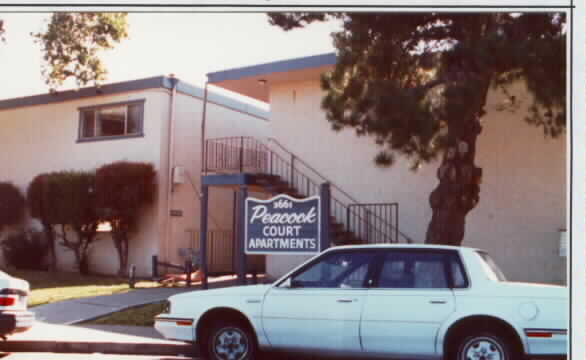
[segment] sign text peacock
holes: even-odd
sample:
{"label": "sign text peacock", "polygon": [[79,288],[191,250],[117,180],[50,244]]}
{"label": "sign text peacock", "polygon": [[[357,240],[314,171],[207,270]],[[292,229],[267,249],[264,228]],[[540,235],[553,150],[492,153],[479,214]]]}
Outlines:
{"label": "sign text peacock", "polygon": [[264,200],[253,198],[246,198],[245,215],[245,254],[316,254],[321,251],[320,230],[320,196],[315,196],[303,199],[296,199],[285,194],[281,194],[270,199]]}

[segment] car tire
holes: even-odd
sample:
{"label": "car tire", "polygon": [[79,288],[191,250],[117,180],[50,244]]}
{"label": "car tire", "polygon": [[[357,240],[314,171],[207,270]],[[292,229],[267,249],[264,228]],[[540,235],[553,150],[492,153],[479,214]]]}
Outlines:
{"label": "car tire", "polygon": [[481,331],[465,336],[452,347],[452,351],[448,355],[448,359],[465,360],[481,360],[485,359],[498,360],[516,360],[520,359],[518,352],[512,342],[506,338],[489,331]]}
{"label": "car tire", "polygon": [[248,326],[238,321],[218,321],[213,324],[207,338],[206,345],[206,357],[210,360],[253,360],[257,354],[257,348],[255,336]]}

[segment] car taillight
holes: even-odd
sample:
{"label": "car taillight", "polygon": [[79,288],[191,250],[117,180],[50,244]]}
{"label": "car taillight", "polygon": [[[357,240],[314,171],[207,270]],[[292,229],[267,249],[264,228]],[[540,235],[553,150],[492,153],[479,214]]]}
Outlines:
{"label": "car taillight", "polygon": [[0,306],[11,306],[15,304],[15,300],[17,300],[13,297],[0,297]]}

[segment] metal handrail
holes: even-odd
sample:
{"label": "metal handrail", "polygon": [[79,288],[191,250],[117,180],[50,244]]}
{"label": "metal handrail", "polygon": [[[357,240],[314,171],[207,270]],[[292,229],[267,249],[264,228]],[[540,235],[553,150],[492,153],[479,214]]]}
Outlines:
{"label": "metal handrail", "polygon": [[[323,182],[328,182],[332,191],[332,199],[331,215],[340,223],[345,224],[347,229],[352,231],[348,223],[349,213],[363,223],[368,224],[368,219],[365,219],[360,210],[354,210],[352,205],[359,205],[358,201],[338,186],[333,183],[309,164],[287,149],[274,138],[268,138],[269,143],[274,144],[290,157],[290,162],[270,147],[252,137],[224,137],[206,140],[205,146],[206,152],[204,172],[222,170],[215,167],[210,169],[209,165],[210,155],[215,156],[214,160],[228,166],[223,170],[238,170],[242,172],[245,166],[251,165],[251,161],[246,155],[252,154],[253,160],[260,157],[261,161],[252,162],[256,170],[273,175],[277,175],[283,178],[302,195],[309,196],[319,189],[319,184],[314,181],[316,177]],[[229,148],[237,153],[238,159],[233,159],[234,153],[227,154],[228,158],[224,158],[225,154],[217,155],[215,147],[213,153],[209,151],[210,144],[219,145],[222,150]],[[383,219],[377,216],[376,221],[382,221],[395,230],[395,241],[398,241],[398,233],[408,242],[413,242],[410,238],[398,230],[398,224],[389,224]],[[311,171],[314,176],[310,177],[299,169],[296,163]],[[345,196],[345,202],[341,201],[335,195]],[[233,163],[236,160],[237,166]]]}

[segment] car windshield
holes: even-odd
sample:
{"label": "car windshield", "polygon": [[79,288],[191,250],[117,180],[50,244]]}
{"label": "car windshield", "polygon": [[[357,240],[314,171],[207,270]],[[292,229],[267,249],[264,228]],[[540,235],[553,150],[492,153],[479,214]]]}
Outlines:
{"label": "car windshield", "polygon": [[487,253],[482,251],[476,251],[480,258],[482,266],[484,270],[487,275],[491,280],[496,281],[502,282],[507,281],[506,278],[501,270]]}

